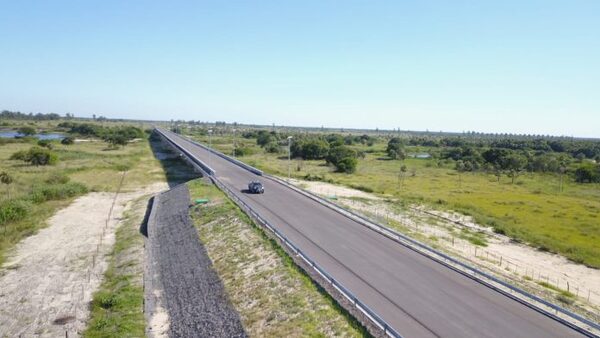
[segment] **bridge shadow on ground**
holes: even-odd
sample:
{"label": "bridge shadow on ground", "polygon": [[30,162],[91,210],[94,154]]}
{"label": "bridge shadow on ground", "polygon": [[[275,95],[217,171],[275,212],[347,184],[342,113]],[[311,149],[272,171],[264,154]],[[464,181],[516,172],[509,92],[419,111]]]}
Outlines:
{"label": "bridge shadow on ground", "polygon": [[154,156],[160,163],[164,170],[169,187],[172,188],[178,185],[202,176],[198,173],[174,152],[167,146],[162,143],[158,137],[151,136],[150,141],[150,145]]}
{"label": "bridge shadow on ground", "polygon": [[[172,188],[179,185],[194,179],[201,177],[201,175],[193,170],[189,165],[167,146],[162,143],[160,139],[154,136],[151,136],[149,141],[154,157],[158,160],[164,171],[169,188]],[[148,236],[147,227],[148,220],[154,201],[154,197],[151,197],[148,202],[144,218],[140,226],[140,233],[147,237]]]}

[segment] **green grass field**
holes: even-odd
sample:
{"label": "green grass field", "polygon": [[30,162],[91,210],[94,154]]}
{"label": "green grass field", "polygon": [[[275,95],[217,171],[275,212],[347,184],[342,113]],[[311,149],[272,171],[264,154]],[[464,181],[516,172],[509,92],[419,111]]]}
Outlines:
{"label": "green grass field", "polygon": [[[465,173],[459,176],[449,163],[438,168],[436,160],[410,158],[404,161],[388,160],[385,154],[385,144],[378,143],[371,147],[361,146],[354,147],[366,152],[366,158],[360,159],[356,174],[336,173],[322,161],[312,161],[292,160],[292,177],[303,178],[309,174],[323,180],[365,190],[372,190],[378,194],[392,198],[399,198],[402,203],[422,203],[436,208],[455,210],[474,217],[480,223],[489,225],[516,240],[528,243],[543,250],[559,253],[574,261],[591,267],[600,268],[600,184],[577,184],[566,178],[562,193],[558,193],[559,177],[551,174],[522,174],[513,185],[509,177],[503,176],[498,183],[496,176],[483,173]],[[288,170],[287,152],[284,146],[281,154],[268,154],[258,147],[253,139],[244,139],[237,137],[238,145],[253,149],[254,154],[239,158],[245,162],[275,175],[287,176]],[[232,136],[212,136],[212,144],[217,149],[231,155],[233,149]],[[408,153],[427,152],[427,148],[408,147]],[[409,168],[403,178],[399,178],[400,168],[403,163]],[[208,143],[207,137],[196,137],[201,142]]]}

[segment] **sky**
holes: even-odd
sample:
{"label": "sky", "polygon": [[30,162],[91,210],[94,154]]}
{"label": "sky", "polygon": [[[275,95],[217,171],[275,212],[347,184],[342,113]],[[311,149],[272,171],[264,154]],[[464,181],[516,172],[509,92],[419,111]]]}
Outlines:
{"label": "sky", "polygon": [[28,112],[72,113],[76,116],[164,120],[176,119],[301,126],[444,131],[470,131],[600,137],[600,1],[507,0],[503,1],[400,1],[307,0],[297,1],[16,1],[0,0],[0,109]]}

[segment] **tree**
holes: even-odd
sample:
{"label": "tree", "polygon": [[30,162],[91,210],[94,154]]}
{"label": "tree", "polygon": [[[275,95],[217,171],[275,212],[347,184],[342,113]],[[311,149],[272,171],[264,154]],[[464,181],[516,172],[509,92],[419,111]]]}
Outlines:
{"label": "tree", "polygon": [[466,167],[465,163],[461,160],[459,160],[456,162],[455,169],[458,173],[459,185],[459,189],[461,188],[462,184],[462,173],[466,171]]}
{"label": "tree", "polygon": [[127,145],[128,140],[127,137],[121,134],[116,133],[113,133],[109,134],[104,137],[104,141],[110,144],[110,146],[116,148],[119,146],[123,146]]}
{"label": "tree", "polygon": [[405,174],[407,171],[407,167],[406,165],[402,165],[400,168],[398,179],[400,187],[402,187],[404,179]]}
{"label": "tree", "polygon": [[13,182],[13,177],[8,173],[4,171],[0,173],[0,181],[1,183],[6,185],[8,199],[10,199],[10,184],[14,183]]}
{"label": "tree", "polygon": [[336,171],[340,172],[351,173],[355,171],[358,163],[356,151],[344,145],[331,148],[326,158],[327,163],[331,163],[336,167]]}
{"label": "tree", "polygon": [[31,136],[36,134],[36,130],[34,128],[25,126],[18,129],[18,133],[25,136]]}
{"label": "tree", "polygon": [[29,161],[32,165],[39,166],[52,165],[56,164],[57,160],[56,154],[52,153],[50,150],[36,147],[34,147],[29,150]]}
{"label": "tree", "polygon": [[404,141],[397,137],[395,137],[389,140],[388,143],[386,151],[388,155],[391,159],[402,160],[406,159],[406,154],[404,150]]}
{"label": "tree", "polygon": [[575,181],[578,183],[591,183],[600,181],[599,168],[591,164],[586,163],[577,168],[574,173],[575,177]]}
{"label": "tree", "polygon": [[74,143],[74,138],[72,137],[66,137],[61,140],[61,144],[66,145],[70,145]]}
{"label": "tree", "polygon": [[507,156],[503,159],[503,166],[508,172],[509,177],[511,177],[513,185],[516,178],[524,168],[527,163],[527,159],[524,156],[514,153]]}
{"label": "tree", "polygon": [[302,158],[307,160],[322,159],[328,154],[329,148],[329,144],[323,140],[317,139],[312,139],[302,144]]}

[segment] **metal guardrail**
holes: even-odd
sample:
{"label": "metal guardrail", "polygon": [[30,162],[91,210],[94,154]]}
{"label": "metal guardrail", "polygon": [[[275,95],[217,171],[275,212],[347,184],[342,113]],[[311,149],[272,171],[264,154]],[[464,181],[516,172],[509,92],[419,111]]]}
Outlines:
{"label": "metal guardrail", "polygon": [[233,163],[247,170],[260,176],[262,176],[264,172],[260,170],[247,164],[213,149],[206,146],[198,142],[191,140],[187,140],[190,142],[214,154],[223,158],[228,161]]}
{"label": "metal guardrail", "polygon": [[208,176],[213,176],[216,172],[216,171],[198,159],[182,147],[180,146],[168,136],[161,131],[157,128],[154,129],[173,146],[184,154],[188,156],[189,160],[191,161],[200,168],[202,172]]}
{"label": "metal guardrail", "polygon": [[242,200],[225,185],[219,181],[215,176],[210,176],[211,180],[232,200],[258,223],[271,232],[296,255],[303,260],[346,298],[360,311],[387,335],[396,338],[403,338],[400,334],[384,320],[346,288],[310,258],[289,239],[254,211],[254,209]]}
{"label": "metal guardrail", "polygon": [[[266,174],[266,177],[281,184],[285,185],[330,208],[378,232],[395,241],[431,258],[448,267],[497,291],[573,329],[589,337],[597,337],[599,336],[590,331],[541,308],[532,303],[517,297],[491,284],[483,279],[487,279],[523,296],[524,297],[548,307],[592,328],[600,331],[600,325],[566,309],[543,299],[480,270],[445,254],[418,241],[387,227],[384,226],[364,216],[342,207],[306,190],[295,186],[278,178]],[[472,275],[449,264],[449,262],[458,266],[472,273]],[[441,260],[433,257],[430,254],[436,255],[442,258]],[[416,250],[409,245],[413,245],[422,250]]]}
{"label": "metal guardrail", "polygon": [[316,263],[283,234],[262,217],[250,206],[243,201],[230,189],[217,178],[214,175],[215,171],[208,167],[203,162],[187,151],[178,145],[172,140],[157,129],[160,134],[192,160],[195,163],[212,171],[209,177],[214,184],[218,187],[247,214],[255,220],[259,224],[271,232],[296,255],[304,261],[331,285],[343,296],[350,301],[353,306],[361,312],[388,336],[394,338],[403,338],[400,334],[374,311],[361,301],[350,291],[334,278],[324,269]]}

